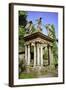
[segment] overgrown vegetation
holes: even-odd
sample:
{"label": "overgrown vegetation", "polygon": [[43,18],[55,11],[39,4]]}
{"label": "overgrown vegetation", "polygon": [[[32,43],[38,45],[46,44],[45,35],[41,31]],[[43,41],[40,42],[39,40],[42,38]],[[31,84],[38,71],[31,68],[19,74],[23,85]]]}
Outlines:
{"label": "overgrown vegetation", "polygon": [[51,39],[51,36],[53,40],[52,47],[53,57],[54,61],[53,59],[55,67],[59,66],[58,65],[58,50],[57,41],[55,33],[55,28],[53,24],[52,25],[48,24],[44,27],[49,31],[50,35],[48,33],[48,35]]}
{"label": "overgrown vegetation", "polygon": [[54,59],[53,57],[54,61],[55,67],[58,66],[58,50],[57,41],[55,33],[55,28],[53,24],[51,25],[53,32],[52,31],[53,37],[53,41],[54,39],[53,44],[53,49],[52,47],[53,55]]}
{"label": "overgrown vegetation", "polygon": [[26,32],[25,30],[25,26],[27,22],[26,17],[27,19],[27,12],[23,11],[19,11],[19,49],[22,47],[24,47],[24,39],[23,39]]}
{"label": "overgrown vegetation", "polygon": [[26,72],[26,64],[25,60],[19,60],[19,76],[22,72]]}

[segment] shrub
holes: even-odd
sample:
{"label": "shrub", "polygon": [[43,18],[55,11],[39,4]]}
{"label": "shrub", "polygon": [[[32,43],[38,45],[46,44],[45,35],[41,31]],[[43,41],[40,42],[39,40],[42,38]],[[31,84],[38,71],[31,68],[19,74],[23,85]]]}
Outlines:
{"label": "shrub", "polygon": [[19,60],[19,73],[21,73],[25,71],[26,71],[26,63],[24,59],[23,60]]}

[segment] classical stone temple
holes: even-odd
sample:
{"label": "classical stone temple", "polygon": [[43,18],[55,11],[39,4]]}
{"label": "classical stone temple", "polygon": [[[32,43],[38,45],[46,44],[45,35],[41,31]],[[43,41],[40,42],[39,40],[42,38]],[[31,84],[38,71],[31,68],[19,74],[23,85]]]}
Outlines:
{"label": "classical stone temple", "polygon": [[33,60],[33,64],[34,68],[36,66],[43,66],[43,60],[44,62],[43,58],[44,50],[46,47],[48,51],[48,65],[52,65],[53,63],[53,58],[52,47],[53,39],[45,35],[41,32],[35,32],[31,34],[29,34],[24,36],[25,44],[25,58],[27,65],[30,65],[31,63],[31,47],[33,47],[33,53],[34,51],[33,56],[34,56]]}

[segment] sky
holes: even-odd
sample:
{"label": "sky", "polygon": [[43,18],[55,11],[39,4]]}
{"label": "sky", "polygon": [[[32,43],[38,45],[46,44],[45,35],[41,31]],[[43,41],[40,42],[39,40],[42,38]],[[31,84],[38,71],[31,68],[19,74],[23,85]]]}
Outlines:
{"label": "sky", "polygon": [[35,27],[36,27],[36,23],[38,23],[35,21],[41,17],[42,19],[42,32],[46,35],[47,35],[47,31],[44,26],[44,25],[49,24],[54,24],[56,36],[57,39],[58,37],[58,13],[54,12],[38,12],[32,11],[28,11],[27,14],[27,21],[32,21]]}

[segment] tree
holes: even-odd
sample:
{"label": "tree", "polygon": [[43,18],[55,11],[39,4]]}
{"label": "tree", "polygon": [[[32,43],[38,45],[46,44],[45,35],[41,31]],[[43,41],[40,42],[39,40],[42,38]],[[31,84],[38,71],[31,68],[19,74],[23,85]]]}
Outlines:
{"label": "tree", "polygon": [[26,17],[27,19],[27,12],[23,11],[19,11],[19,48],[20,50],[23,46],[24,49],[24,38],[23,40],[25,33],[26,33],[25,28],[27,22]]}
{"label": "tree", "polygon": [[[27,19],[27,12],[23,11],[19,11],[19,33],[18,31],[19,35],[19,52],[24,52],[24,44],[25,40],[24,42],[24,36],[26,31],[25,30],[25,26],[27,22],[26,17]],[[25,60],[21,60],[19,57],[19,77],[21,73],[26,70]]]}
{"label": "tree", "polygon": [[24,26],[25,27],[27,22],[26,17],[27,19],[27,12],[23,11],[19,11],[19,26]]}
{"label": "tree", "polygon": [[[26,33],[25,27],[27,23],[27,12],[25,11],[19,11],[19,48],[21,49],[22,46],[24,49],[24,44],[25,40],[24,42],[24,36]],[[32,33],[35,31],[34,24],[32,27]]]}
{"label": "tree", "polygon": [[25,28],[22,26],[20,26],[19,29],[19,47],[24,47],[24,36],[26,32],[25,33]]}
{"label": "tree", "polygon": [[53,24],[51,25],[53,32],[52,31],[53,36],[53,40],[54,40],[53,45],[52,52],[53,50],[54,62],[55,66],[59,65],[58,64],[58,50],[57,41],[55,33],[55,28]]}
{"label": "tree", "polygon": [[[54,40],[52,44],[53,44],[52,47],[53,45],[52,49],[54,62],[55,68],[58,64],[58,49],[56,37],[55,32],[55,28],[53,24],[52,25],[48,24],[46,24],[45,27],[49,32],[48,35],[51,39],[51,36],[53,40]],[[49,36],[49,34],[50,34],[50,35]]]}

